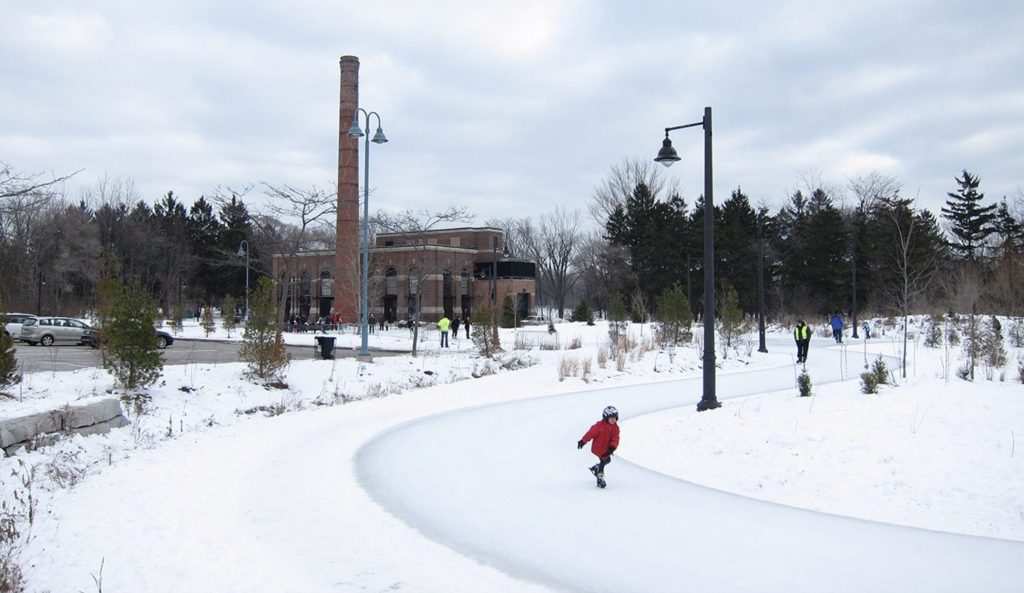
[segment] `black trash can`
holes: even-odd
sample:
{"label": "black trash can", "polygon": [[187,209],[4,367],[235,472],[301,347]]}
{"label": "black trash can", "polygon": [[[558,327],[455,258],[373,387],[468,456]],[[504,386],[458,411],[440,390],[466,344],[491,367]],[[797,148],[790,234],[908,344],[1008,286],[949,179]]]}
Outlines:
{"label": "black trash can", "polygon": [[333,351],[334,352],[336,338],[332,336],[315,336],[318,345],[322,359],[334,359]]}

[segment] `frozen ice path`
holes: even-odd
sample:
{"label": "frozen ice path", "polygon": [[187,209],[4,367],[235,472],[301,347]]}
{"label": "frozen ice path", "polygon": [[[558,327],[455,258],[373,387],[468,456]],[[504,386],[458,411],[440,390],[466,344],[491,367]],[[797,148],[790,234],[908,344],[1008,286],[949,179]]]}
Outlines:
{"label": "frozen ice path", "polygon": [[[595,461],[588,448],[578,452],[574,444],[606,404],[615,404],[625,418],[682,405],[694,405],[701,397],[701,378],[691,380],[600,390],[457,411],[415,421],[392,430],[367,443],[357,456],[357,472],[364,487],[387,509],[433,539],[513,575],[569,590],[593,592],[768,591],[793,592],[1020,591],[1024,583],[1024,544],[882,524],[767,503],[695,485],[616,459],[607,471],[608,489],[598,490],[586,468]],[[793,368],[782,368],[718,376],[719,399],[793,387]],[[838,376],[839,351],[816,348],[808,364],[817,383]],[[679,455],[711,455],[710,451],[678,451]],[[624,434],[622,448],[628,456],[628,434]],[[706,413],[728,413],[728,402],[723,409]]]}

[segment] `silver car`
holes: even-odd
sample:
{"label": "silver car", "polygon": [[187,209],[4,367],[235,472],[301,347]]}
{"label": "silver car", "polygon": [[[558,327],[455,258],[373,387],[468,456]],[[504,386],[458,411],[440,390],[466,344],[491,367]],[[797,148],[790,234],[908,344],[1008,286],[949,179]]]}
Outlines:
{"label": "silver car", "polygon": [[50,346],[54,344],[89,344],[93,338],[93,329],[82,321],[77,319],[64,317],[39,317],[34,319],[26,319],[21,326],[20,340],[31,345],[41,344],[45,346]]}
{"label": "silver car", "polygon": [[20,338],[21,327],[25,320],[31,318],[33,319],[37,317],[31,314],[23,313],[8,313],[0,315],[0,319],[4,319],[4,331],[16,341]]}

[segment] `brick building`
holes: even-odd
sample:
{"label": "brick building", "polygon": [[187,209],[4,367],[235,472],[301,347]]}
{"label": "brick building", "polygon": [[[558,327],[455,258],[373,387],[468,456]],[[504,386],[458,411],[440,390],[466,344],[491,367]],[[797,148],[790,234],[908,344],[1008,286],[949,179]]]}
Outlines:
{"label": "brick building", "polygon": [[[534,314],[536,304],[535,263],[510,257],[503,252],[503,232],[497,228],[479,227],[435,230],[412,236],[393,234],[378,234],[370,251],[369,310],[378,320],[383,316],[391,323],[413,317],[417,296],[421,299],[421,320],[435,321],[443,313],[449,317],[471,315],[477,306],[493,301],[500,308],[510,296],[519,319]],[[313,320],[339,313],[344,323],[358,322],[358,311],[346,316],[335,303],[359,296],[359,277],[340,280],[334,272],[335,251],[302,252],[291,258],[274,257],[274,274],[278,281],[277,299],[283,306],[286,318],[297,317]]]}
{"label": "brick building", "polygon": [[[411,236],[392,234],[377,234],[369,255],[368,309],[378,319],[383,315],[390,322],[409,319],[415,311],[415,296],[421,297],[422,321],[437,320],[442,314],[466,316],[472,314],[476,307],[491,300],[501,308],[507,295],[512,296],[518,317],[533,315],[536,304],[535,264],[503,255],[504,237],[500,228],[479,227],[434,230]],[[358,139],[347,135],[358,106],[358,58],[344,55],[340,60],[338,195],[336,227],[336,250],[302,252],[290,257],[278,255],[273,258],[273,274],[277,282],[277,302],[282,305],[285,319],[296,317],[312,320],[337,314],[347,323],[358,322],[359,313],[361,270],[360,247]]]}

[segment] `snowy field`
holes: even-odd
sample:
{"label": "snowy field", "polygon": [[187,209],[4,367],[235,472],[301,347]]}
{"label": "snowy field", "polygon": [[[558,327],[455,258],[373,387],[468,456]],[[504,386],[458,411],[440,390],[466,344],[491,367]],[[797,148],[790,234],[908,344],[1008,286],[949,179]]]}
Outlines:
{"label": "snowy field", "polygon": [[[0,460],[4,497],[13,507],[30,482],[35,514],[21,558],[30,591],[546,591],[587,588],[561,575],[602,560],[590,547],[600,547],[600,507],[578,553],[534,558],[531,570],[451,535],[444,523],[469,526],[487,505],[470,503],[429,520],[413,508],[483,488],[486,469],[551,476],[550,484],[519,494],[517,504],[551,513],[541,502],[560,501],[564,514],[606,501],[644,502],[646,480],[637,467],[748,497],[845,516],[1024,543],[1024,464],[1014,445],[1024,426],[1024,387],[1017,381],[1017,351],[1010,348],[1006,372],[969,383],[956,379],[943,352],[912,344],[909,376],[871,396],[859,392],[863,361],[898,354],[900,341],[894,333],[840,347],[820,336],[812,341],[808,369],[815,382],[812,398],[797,398],[792,342],[782,332],[762,355],[748,340],[719,363],[720,410],[697,414],[691,402],[699,398],[699,353],[694,346],[669,353],[637,346],[619,362],[599,363],[607,341],[607,325],[599,325],[558,324],[558,350],[514,350],[515,332],[502,330],[509,370],[475,355],[464,335],[447,350],[437,349],[437,331],[425,331],[420,356],[381,356],[369,365],[350,359],[292,361],[284,390],[269,390],[244,380],[242,364],[168,366],[145,413],[128,415],[132,425],[102,436],[68,438],[55,446]],[[32,373],[0,403],[0,418],[110,395],[113,380],[101,369],[66,373]],[[607,403],[619,406],[623,421],[619,461],[608,467],[609,490],[597,491],[586,469],[593,457],[573,445]],[[425,434],[395,455],[373,460],[389,435],[414,434],[432,419],[473,418],[473,408],[505,402],[497,422],[485,426],[493,447],[470,445],[468,424]],[[371,335],[371,348],[409,349],[409,331],[397,329]],[[397,496],[388,495],[377,473],[415,478]],[[203,331],[189,325],[172,348],[194,348]],[[520,331],[519,343],[551,343],[543,327]],[[456,471],[446,490],[429,487],[431,474]],[[787,389],[764,381],[767,372],[792,376]],[[657,404],[632,398],[630,389],[656,391]],[[1010,582],[1024,582],[1024,568],[994,576]],[[550,432],[551,448],[529,432],[534,425]],[[532,416],[529,410],[546,400],[556,412]],[[358,346],[358,335],[339,335],[339,348]],[[630,330],[641,346],[650,338],[650,327]],[[657,590],[642,579],[624,584],[632,590]],[[679,407],[646,415],[644,411],[670,406],[680,385]],[[311,344],[311,334],[288,334],[288,341]],[[502,448],[520,441],[519,455],[502,456]],[[723,572],[720,590],[741,588]],[[457,446],[462,435],[466,445],[443,457],[430,455]],[[770,389],[769,393],[740,397],[729,394]],[[1024,544],[1009,550],[1024,558]]]}

